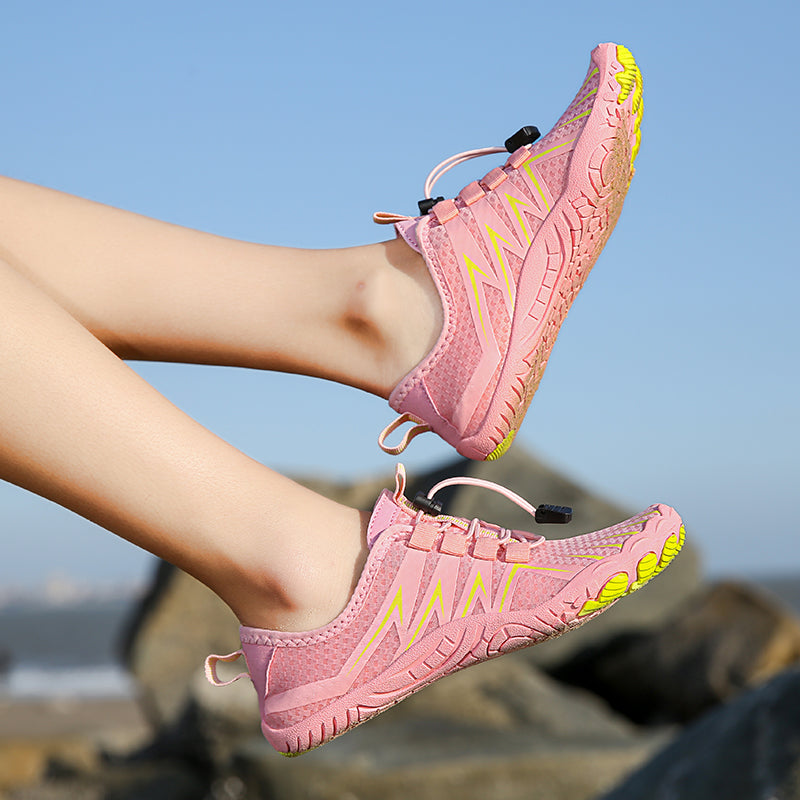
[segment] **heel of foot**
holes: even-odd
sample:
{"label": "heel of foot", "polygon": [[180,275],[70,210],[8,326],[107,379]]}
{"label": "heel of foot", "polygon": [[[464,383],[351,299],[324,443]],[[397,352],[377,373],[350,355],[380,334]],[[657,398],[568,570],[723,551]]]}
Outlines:
{"label": "heel of foot", "polygon": [[640,129],[643,110],[642,77],[641,72],[631,52],[622,45],[617,45],[617,60],[622,66],[622,70],[615,75],[617,81],[620,85],[620,90],[617,100],[619,104],[623,103],[628,97],[632,95],[632,111],[634,118],[634,135],[631,156],[631,167],[638,153],[641,137]]}
{"label": "heel of foot", "polygon": [[685,539],[685,528],[681,524],[679,532],[668,537],[663,546],[660,555],[651,551],[641,558],[637,564],[635,577],[633,581],[625,571],[617,573],[607,580],[594,599],[586,600],[578,614],[578,618],[583,617],[607,607],[619,599],[636,591],[666,568],[683,546]]}

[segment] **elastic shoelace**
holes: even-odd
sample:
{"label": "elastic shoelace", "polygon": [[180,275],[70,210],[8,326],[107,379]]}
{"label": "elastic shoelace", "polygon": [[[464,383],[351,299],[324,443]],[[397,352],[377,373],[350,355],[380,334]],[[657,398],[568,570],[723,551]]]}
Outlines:
{"label": "elastic shoelace", "polygon": [[[468,523],[464,519],[447,515],[438,515],[432,519],[441,525],[442,530],[455,525],[465,531],[468,536],[486,536],[494,538],[502,545],[513,539],[535,546],[546,540],[544,536],[527,532],[507,529],[498,526],[494,529],[484,527],[478,518],[474,518]],[[458,485],[466,485],[495,491],[513,502],[536,519],[537,509],[523,498],[505,487],[487,480],[464,476],[444,479],[432,487],[427,494],[427,499],[431,501],[437,492],[449,486]],[[226,686],[244,677],[249,677],[249,672],[242,672],[223,682],[217,675],[216,668],[218,662],[234,662],[243,656],[243,650],[239,649],[227,655],[209,655],[205,662],[205,674],[208,681],[216,686]],[[404,493],[407,482],[405,467],[399,463],[396,468],[396,483],[394,498],[396,502],[417,513],[415,523],[419,522],[424,515],[423,511],[416,508],[404,498]],[[407,525],[408,530],[413,530],[413,525]]]}
{"label": "elastic shoelace", "polygon": [[[496,146],[473,149],[455,154],[441,162],[430,171],[424,183],[424,199],[428,200],[432,199],[433,188],[438,180],[451,169],[474,158],[501,153],[508,154],[507,148]],[[373,215],[373,221],[379,224],[388,224],[404,220],[413,219],[413,216],[386,212],[378,212]]]}
{"label": "elastic shoelace", "polygon": [[[513,539],[536,545],[545,540],[544,536],[523,531],[505,529],[499,526],[495,529],[485,527],[478,518],[474,518],[468,523],[464,519],[442,514],[434,517],[434,521],[442,523],[443,529],[452,525],[465,530],[468,536],[485,535],[498,539],[501,544]],[[463,476],[450,478],[441,481],[431,488],[426,497],[431,501],[437,492],[449,486],[464,485],[488,489],[500,494],[513,502],[537,520],[537,509],[523,498],[507,488],[487,480]],[[407,502],[402,494],[405,484],[405,468],[401,465],[397,466],[397,487],[395,493],[395,500],[403,503],[409,508],[417,511],[416,523],[421,520],[425,513]]]}
{"label": "elastic shoelace", "polygon": [[[378,438],[379,447],[389,455],[398,455],[404,451],[412,439],[421,434],[431,430],[431,426],[413,414],[404,413],[391,422],[380,434]],[[451,156],[434,167],[427,176],[424,186],[424,200],[431,200],[433,189],[437,181],[452,168],[474,158],[502,153],[509,154],[509,147],[493,146],[464,151]],[[517,167],[529,157],[524,151],[530,151],[530,146],[538,137],[538,131],[534,128],[536,135],[512,153],[506,163]],[[410,215],[405,215],[388,212],[378,212],[373,215],[374,222],[381,224],[390,224],[417,218]],[[386,438],[406,422],[414,423],[396,446],[385,445]]]}
{"label": "elastic shoelace", "polygon": [[507,153],[506,147],[486,147],[466,151],[454,155],[443,161],[432,169],[425,181],[424,190],[426,199],[431,199],[433,188],[438,180],[448,171],[458,165],[474,158],[501,153]]}

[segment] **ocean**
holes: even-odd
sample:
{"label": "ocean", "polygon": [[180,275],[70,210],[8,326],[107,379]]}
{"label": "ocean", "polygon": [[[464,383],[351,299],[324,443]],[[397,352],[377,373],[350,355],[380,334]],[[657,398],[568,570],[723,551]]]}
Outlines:
{"label": "ocean", "polygon": [[[17,603],[0,608],[0,699],[51,699],[71,697],[104,698],[131,697],[135,688],[120,659],[120,641],[126,625],[138,601],[134,598],[114,599],[90,599],[70,604],[43,604]],[[755,582],[800,616],[800,576],[767,578]]]}
{"label": "ocean", "polygon": [[130,598],[120,599],[94,599],[68,604],[45,604],[19,603],[0,608],[0,696],[22,699],[72,697],[116,697],[129,696],[134,692],[131,679],[122,665],[119,653],[120,637],[137,601]]}

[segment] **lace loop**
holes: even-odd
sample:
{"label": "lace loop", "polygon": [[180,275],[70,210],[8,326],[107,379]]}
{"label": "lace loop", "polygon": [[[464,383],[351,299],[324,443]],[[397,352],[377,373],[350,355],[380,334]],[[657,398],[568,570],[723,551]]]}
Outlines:
{"label": "lace loop", "polygon": [[[474,158],[501,153],[508,153],[505,147],[492,146],[461,152],[449,157],[434,167],[427,176],[424,186],[424,200],[429,200],[433,197],[432,192],[437,181],[447,172],[454,167]],[[388,212],[375,212],[373,216],[373,221],[379,224],[389,224],[414,218],[405,215]]]}
{"label": "lace loop", "polygon": [[393,224],[414,218],[406,215],[389,212],[375,212],[373,215],[373,221],[377,224]]}
{"label": "lace loop", "polygon": [[[413,438],[420,434],[431,430],[431,427],[414,415],[407,412],[398,417],[381,432],[378,438],[378,443],[382,450],[388,454],[393,455],[397,455],[403,452]],[[385,444],[386,438],[406,422],[411,422],[415,423],[404,435],[399,444],[391,446]]]}
{"label": "lace loop", "polygon": [[459,153],[449,157],[433,168],[427,177],[424,186],[425,197],[428,198],[432,197],[433,188],[438,180],[448,171],[458,165],[474,158],[494,154],[507,152],[504,147],[484,147]]}
{"label": "lace loop", "polygon": [[217,655],[213,654],[208,656],[205,661],[205,675],[207,680],[212,684],[216,686],[227,686],[237,681],[242,678],[250,677],[249,672],[245,671],[238,674],[232,678],[226,681],[220,680],[216,672],[216,667],[218,662],[233,663],[243,656],[243,650],[240,649],[226,655]]}
{"label": "lace loop", "polygon": [[444,479],[431,488],[428,493],[428,498],[432,499],[435,494],[448,486],[457,485],[467,485],[480,488],[485,488],[496,492],[506,497],[535,518],[536,512],[536,508],[523,498],[507,488],[493,482],[482,479],[464,476]]}
{"label": "lace loop", "polygon": [[[513,502],[536,519],[537,509],[523,498],[505,487],[487,480],[465,476],[444,479],[430,489],[427,496],[430,500],[439,491],[449,486],[460,485],[465,485],[492,490],[500,494]],[[498,540],[501,544],[513,539],[537,543],[545,539],[541,535],[520,531],[513,531],[498,527]],[[479,519],[473,519],[469,525],[466,533],[473,536],[480,532],[482,526]]]}

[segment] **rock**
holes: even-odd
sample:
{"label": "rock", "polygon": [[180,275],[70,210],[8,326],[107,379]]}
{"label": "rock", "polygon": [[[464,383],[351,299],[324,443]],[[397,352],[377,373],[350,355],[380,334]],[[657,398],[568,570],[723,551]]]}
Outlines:
{"label": "rock", "polygon": [[11,740],[7,738],[0,741],[0,791],[12,789],[36,783],[45,775],[50,761],[55,760],[62,764],[67,764],[76,769],[89,769],[96,765],[98,757],[97,749],[89,742],[79,738],[37,739],[25,739]]}
{"label": "rock", "polygon": [[[126,663],[138,682],[148,717],[156,727],[175,725],[190,700],[190,687],[201,670],[207,653],[223,653],[238,649],[238,624],[231,612],[213,593],[190,576],[162,563],[152,586],[130,626],[125,643]],[[469,475],[501,483],[533,501],[569,505],[575,509],[574,522],[566,526],[541,526],[548,537],[572,536],[618,522],[631,514],[587,491],[516,447],[499,461],[491,464],[460,459],[435,472],[415,477],[408,495],[412,497],[418,488],[426,490],[447,475]],[[568,635],[525,651],[532,663],[549,664],[620,629],[653,627],[698,585],[699,566],[695,551],[688,544],[670,568],[633,598],[620,603],[587,626]],[[520,508],[495,493],[467,487],[442,492],[448,512],[469,518],[476,516],[513,528],[528,529],[536,523]],[[391,475],[344,486],[311,479],[301,482],[338,501],[364,508],[371,507],[381,489],[394,484]]]}
{"label": "rock", "polygon": [[605,796],[603,800],[708,800],[712,798],[734,798],[738,800],[800,800],[800,669],[795,668],[779,675],[767,684],[740,696],[736,700],[709,713],[688,728],[650,762]]}
{"label": "rock", "polygon": [[209,783],[189,765],[180,762],[154,761],[140,764],[117,764],[104,767],[97,771],[65,777],[52,777],[37,784],[19,789],[8,795],[9,800],[117,800],[197,800],[208,796]]}
{"label": "rock", "polygon": [[103,800],[139,800],[143,798],[150,800],[197,800],[206,796],[209,783],[192,766],[181,762],[155,761],[144,764],[135,764],[120,766],[107,770],[105,774],[100,776],[100,782],[104,789]]}
{"label": "rock", "polygon": [[243,780],[250,796],[272,796],[287,800],[332,800],[342,798],[393,800],[440,800],[441,796],[472,800],[500,800],[532,796],[558,800],[590,800],[648,757],[664,739],[640,736],[630,724],[611,713],[591,695],[561,687],[515,655],[476,666],[438,682],[365,725],[296,760],[277,755],[262,739],[252,739],[235,750],[229,769]]}
{"label": "rock", "polygon": [[162,726],[148,745],[137,753],[137,760],[144,761],[165,759],[212,766],[216,768],[224,767],[229,763],[232,750],[244,739],[261,735],[259,705],[255,691],[250,681],[244,679],[222,689],[209,685],[201,671],[192,676],[185,703],[180,713],[168,724]]}
{"label": "rock", "polygon": [[10,671],[11,666],[13,662],[12,657],[9,651],[4,649],[0,649],[0,681],[3,681],[7,676]]}
{"label": "rock", "polygon": [[583,651],[549,672],[557,679],[591,690],[605,699],[615,709],[637,723],[687,722],[749,687],[765,680],[800,660],[800,623],[794,615],[750,585],[727,582],[713,586],[691,600],[656,631],[626,633]]}
{"label": "rock", "polygon": [[160,562],[150,589],[137,610],[127,632],[123,646],[125,662],[137,682],[144,711],[154,728],[175,723],[187,704],[192,676],[202,671],[204,658],[210,653],[226,653],[239,648],[238,622],[228,607],[210,590],[198,581],[165,562]]}

